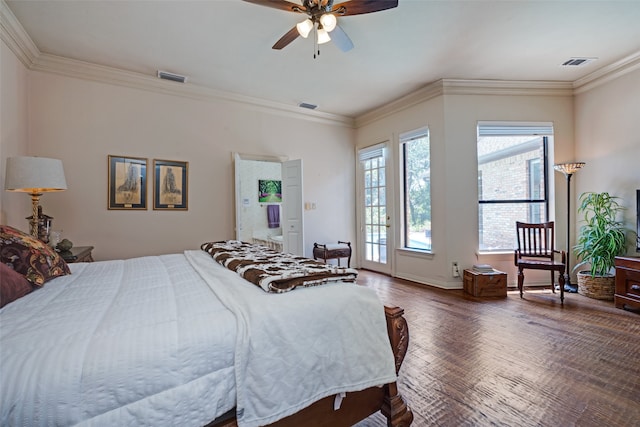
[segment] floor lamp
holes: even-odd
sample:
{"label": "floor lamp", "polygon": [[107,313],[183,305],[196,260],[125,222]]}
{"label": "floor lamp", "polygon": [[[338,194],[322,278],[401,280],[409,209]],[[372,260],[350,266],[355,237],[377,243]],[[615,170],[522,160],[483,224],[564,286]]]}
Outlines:
{"label": "floor lamp", "polygon": [[570,242],[571,218],[570,205],[571,201],[570,188],[570,183],[572,175],[582,168],[585,164],[584,162],[575,162],[571,163],[562,163],[553,165],[555,170],[561,172],[565,175],[567,184],[567,217],[566,248],[567,252],[566,263],[565,284],[564,288],[565,292],[570,292],[575,293],[579,290],[577,284],[572,284],[570,277],[570,267],[571,247]]}
{"label": "floor lamp", "polygon": [[53,192],[66,190],[67,186],[61,160],[41,157],[30,157],[22,156],[20,157],[8,157],[6,163],[5,190],[15,192],[24,192],[31,195],[32,201],[31,233],[35,238],[39,238],[39,217],[38,213],[39,198],[46,192]]}

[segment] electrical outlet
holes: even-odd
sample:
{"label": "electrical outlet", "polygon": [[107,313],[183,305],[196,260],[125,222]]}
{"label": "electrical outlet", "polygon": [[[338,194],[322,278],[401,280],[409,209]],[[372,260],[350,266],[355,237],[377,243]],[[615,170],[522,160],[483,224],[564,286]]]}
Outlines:
{"label": "electrical outlet", "polygon": [[452,274],[454,278],[456,278],[460,277],[460,274],[458,266],[458,262],[454,262],[456,261],[452,262]]}

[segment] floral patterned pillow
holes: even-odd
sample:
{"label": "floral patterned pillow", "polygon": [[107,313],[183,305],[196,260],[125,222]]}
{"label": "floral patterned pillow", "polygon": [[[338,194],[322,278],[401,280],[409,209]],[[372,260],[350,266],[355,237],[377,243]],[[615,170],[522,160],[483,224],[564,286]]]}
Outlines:
{"label": "floral patterned pillow", "polygon": [[54,249],[50,247],[40,240],[7,225],[0,225],[0,262],[6,264],[22,275],[33,284],[37,286],[43,286],[45,282],[55,277],[71,273],[69,267]]}

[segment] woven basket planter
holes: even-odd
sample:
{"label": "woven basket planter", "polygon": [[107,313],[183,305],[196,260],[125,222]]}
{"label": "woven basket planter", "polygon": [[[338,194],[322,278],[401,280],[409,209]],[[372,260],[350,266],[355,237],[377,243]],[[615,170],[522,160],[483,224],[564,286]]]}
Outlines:
{"label": "woven basket planter", "polygon": [[582,271],[577,274],[578,280],[578,293],[591,298],[603,300],[613,300],[615,291],[615,276],[613,275],[592,277],[588,271]]}

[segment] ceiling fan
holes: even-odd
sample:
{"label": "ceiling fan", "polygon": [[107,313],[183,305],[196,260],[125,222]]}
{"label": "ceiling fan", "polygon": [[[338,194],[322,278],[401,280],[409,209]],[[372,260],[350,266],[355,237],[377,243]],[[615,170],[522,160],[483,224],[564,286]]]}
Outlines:
{"label": "ceiling fan", "polygon": [[302,0],[302,5],[285,0],[244,0],[244,1],[264,6],[287,11],[306,14],[307,18],[295,26],[285,34],[271,48],[279,50],[287,46],[299,36],[306,38],[313,29],[316,42],[320,44],[332,41],[344,52],[353,49],[353,43],[347,35],[337,23],[337,15],[346,16],[363,14],[381,11],[397,7],[399,0],[352,0],[333,5],[334,0]]}

